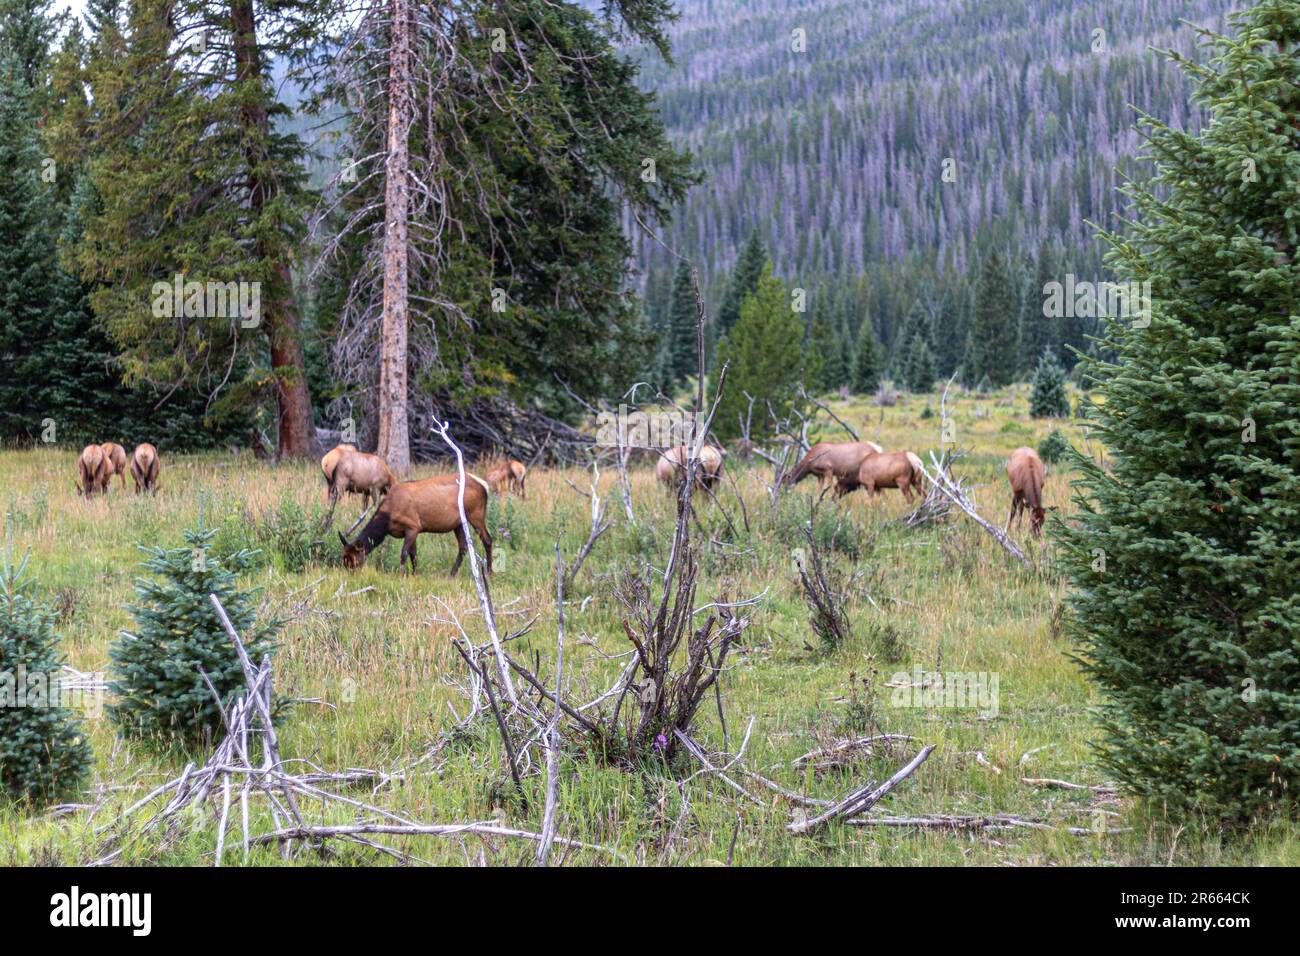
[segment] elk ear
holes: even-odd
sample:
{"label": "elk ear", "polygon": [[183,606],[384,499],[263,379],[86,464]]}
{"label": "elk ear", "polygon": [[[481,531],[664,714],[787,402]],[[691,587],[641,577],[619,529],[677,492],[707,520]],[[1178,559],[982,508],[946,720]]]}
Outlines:
{"label": "elk ear", "polygon": [[342,532],[337,532],[339,539],[342,544],[344,548],[350,547],[349,543],[344,536]]}

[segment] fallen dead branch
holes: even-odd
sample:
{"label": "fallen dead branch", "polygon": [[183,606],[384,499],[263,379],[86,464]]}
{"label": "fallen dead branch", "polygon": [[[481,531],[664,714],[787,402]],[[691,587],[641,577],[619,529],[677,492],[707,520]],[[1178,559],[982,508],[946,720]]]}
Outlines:
{"label": "fallen dead branch", "polygon": [[[271,657],[267,656],[255,670],[242,641],[216,597],[209,597],[244,669],[246,691],[221,710],[225,736],[201,766],[188,763],[179,776],[160,785],[125,809],[115,820],[95,831],[102,839],[91,865],[111,865],[150,835],[169,842],[182,826],[215,818],[214,865],[222,865],[233,825],[232,812],[238,806],[238,833],[245,860],[252,847],[277,843],[288,858],[298,848],[321,849],[323,840],[338,839],[409,862],[407,854],[369,838],[375,835],[389,835],[458,837],[467,834],[515,838],[598,852],[621,859],[612,848],[565,839],[553,834],[554,802],[547,798],[552,831],[539,833],[492,823],[423,823],[338,791],[365,782],[377,786],[405,777],[410,769],[390,773],[354,768],[338,774],[324,772],[307,761],[283,760],[273,719],[274,703]],[[356,822],[345,824],[308,824],[299,809],[300,801],[347,812]],[[252,800],[264,801],[276,829],[257,835],[251,834]],[[136,827],[135,815],[165,796],[167,802]],[[308,771],[296,774],[288,768],[301,763]],[[488,671],[478,667],[479,685]],[[476,703],[469,719],[482,711]]]}
{"label": "fallen dead branch", "polygon": [[961,481],[953,478],[931,451],[930,455],[933,473],[921,467],[922,472],[932,490],[936,490],[948,499],[991,536],[1005,550],[1024,566],[1032,569],[1032,563],[1008,535],[989,522],[980,515]]}
{"label": "fallen dead branch", "polygon": [[796,834],[804,834],[819,828],[832,820],[851,818],[867,811],[917,770],[935,749],[936,745],[927,745],[907,764],[881,785],[873,788],[870,784],[854,791],[822,813],[810,818],[796,820],[787,825],[787,831]]}

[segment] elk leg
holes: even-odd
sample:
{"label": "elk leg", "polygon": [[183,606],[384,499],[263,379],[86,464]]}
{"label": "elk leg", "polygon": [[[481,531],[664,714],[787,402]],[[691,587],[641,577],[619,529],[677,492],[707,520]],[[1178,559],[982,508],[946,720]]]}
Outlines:
{"label": "elk leg", "polygon": [[472,523],[485,549],[486,557],[486,564],[485,575],[490,575],[492,570],[492,540],[484,521],[481,519]]}
{"label": "elk leg", "polygon": [[405,537],[404,544],[404,551],[409,561],[410,570],[413,575],[417,570],[417,542],[418,532],[414,532],[409,534]]}
{"label": "elk leg", "polygon": [[456,558],[449,572],[449,576],[456,576],[464,558],[468,547],[464,531],[462,526],[458,525],[453,529],[457,543],[458,549]]}

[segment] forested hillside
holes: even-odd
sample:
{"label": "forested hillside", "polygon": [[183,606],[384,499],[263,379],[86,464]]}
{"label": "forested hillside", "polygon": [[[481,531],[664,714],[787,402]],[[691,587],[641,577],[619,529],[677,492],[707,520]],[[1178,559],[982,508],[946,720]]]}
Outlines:
{"label": "forested hillside", "polygon": [[[730,267],[749,231],[756,229],[786,282],[808,289],[841,338],[852,342],[862,315],[870,315],[886,349],[895,344],[899,327],[918,299],[934,325],[939,372],[946,374],[961,354],[981,261],[994,249],[1005,256],[1006,309],[1024,313],[1042,306],[1027,295],[1037,273],[1103,279],[1100,251],[1087,221],[1115,225],[1117,168],[1130,168],[1139,146],[1133,106],[1193,129],[1197,123],[1184,78],[1148,47],[1192,52],[1196,33],[1180,20],[1218,27],[1232,0],[815,0],[681,0],[681,17],[671,32],[675,64],[646,56],[640,82],[657,93],[665,121],[676,142],[694,151],[708,181],[694,190],[663,235],[667,245],[694,259],[707,279]],[[642,236],[635,245],[649,312],[659,322],[666,316],[673,266],[668,250]],[[706,283],[715,303],[725,291],[721,280]]]}

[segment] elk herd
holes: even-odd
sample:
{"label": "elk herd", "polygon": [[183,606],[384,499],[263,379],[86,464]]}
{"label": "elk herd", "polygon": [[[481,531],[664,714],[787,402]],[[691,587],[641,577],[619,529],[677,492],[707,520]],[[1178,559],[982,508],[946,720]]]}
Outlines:
{"label": "elk herd", "polygon": [[[79,483],[77,487],[78,494],[89,497],[98,494],[107,494],[112,476],[119,475],[124,492],[126,488],[126,476],[128,461],[124,447],[114,442],[107,442],[100,444],[89,444],[83,450],[78,461]],[[129,459],[129,468],[135,487],[135,493],[156,492],[160,466],[157,449],[149,442],[137,445]]]}
{"label": "elk herd", "polygon": [[[353,542],[339,531],[345,568],[361,568],[368,554],[390,537],[402,539],[399,567],[417,568],[417,535],[452,533],[459,548],[450,573],[458,572],[468,546],[460,514],[481,540],[487,556],[486,573],[491,573],[492,539],[487,526],[487,505],[491,494],[514,493],[526,499],[525,481],[528,469],[522,462],[510,458],[488,469],[484,478],[470,473],[462,491],[458,473],[399,482],[383,457],[341,443],[323,456],[320,463],[331,511],[344,494],[361,495],[365,506],[354,530],[374,504],[374,513]],[[820,442],[814,444],[780,483],[790,489],[811,475],[815,477],[823,497],[831,491],[838,499],[861,487],[872,501],[885,489],[897,489],[907,501],[927,494],[920,457],[909,451],[886,452],[880,445],[870,441]],[[160,466],[157,449],[147,442],[137,445],[129,459],[120,443],[87,444],[78,461],[78,492],[86,497],[107,493],[111,477],[118,475],[125,490],[128,466],[138,493],[157,491]],[[1012,452],[1007,472],[1013,498],[1005,532],[1028,511],[1032,535],[1040,537],[1045,515],[1042,495],[1045,472],[1043,463],[1033,448],[1021,447]],[[686,476],[691,450],[684,444],[658,452],[655,479],[674,490]],[[695,468],[698,486],[711,491],[722,477],[724,460],[722,449],[704,444]]]}

